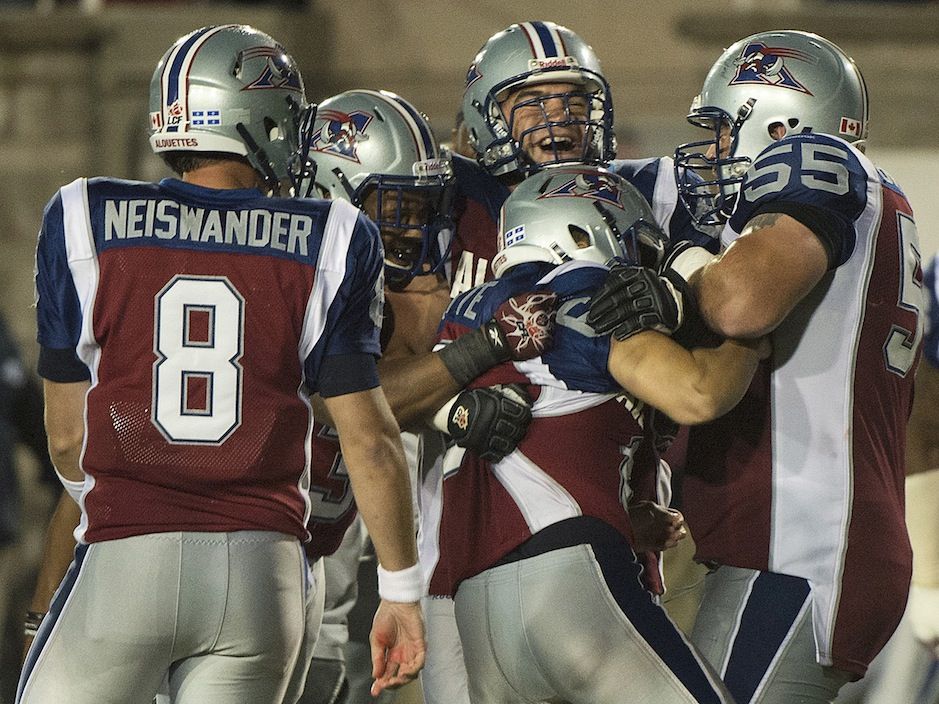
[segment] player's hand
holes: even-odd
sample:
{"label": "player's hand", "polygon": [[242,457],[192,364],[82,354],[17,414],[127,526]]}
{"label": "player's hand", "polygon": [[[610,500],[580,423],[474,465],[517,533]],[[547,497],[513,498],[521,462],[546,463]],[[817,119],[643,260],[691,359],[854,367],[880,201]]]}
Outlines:
{"label": "player's hand", "polygon": [[641,501],[629,506],[628,511],[636,542],[633,547],[636,552],[655,551],[662,551],[676,546],[678,542],[687,537],[687,531],[682,513],[674,509],[667,508],[651,501]]}
{"label": "player's hand", "polygon": [[468,449],[484,460],[495,463],[513,451],[524,436],[532,419],[532,402],[521,385],[507,385],[461,391],[451,408],[447,421],[448,432],[458,446]]}
{"label": "player's hand", "polygon": [[939,587],[927,587],[914,584],[910,588],[908,611],[914,636],[918,642],[930,650],[935,658],[939,659]]}
{"label": "player's hand", "polygon": [[671,335],[682,325],[684,317],[684,296],[667,278],[659,276],[654,270],[633,265],[617,264],[612,267],[604,282],[592,296],[586,322],[600,335],[611,334],[618,340],[624,340],[637,333],[646,330],[654,330]]}
{"label": "player's hand", "polygon": [[369,640],[371,650],[373,683],[371,689],[371,696],[378,696],[384,689],[395,689],[414,679],[424,665],[426,650],[425,632],[421,608],[418,602],[404,603],[381,600],[374,618]]}

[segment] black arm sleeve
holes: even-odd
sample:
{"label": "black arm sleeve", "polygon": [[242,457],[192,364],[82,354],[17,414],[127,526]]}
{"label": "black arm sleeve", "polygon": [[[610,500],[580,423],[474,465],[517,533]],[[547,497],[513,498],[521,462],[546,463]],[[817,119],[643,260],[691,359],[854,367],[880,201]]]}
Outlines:
{"label": "black arm sleeve", "polygon": [[37,366],[37,370],[40,376],[51,381],[61,383],[69,383],[90,380],[90,372],[88,368],[77,356],[74,349],[58,349],[41,347]]}
{"label": "black arm sleeve", "polygon": [[806,203],[782,202],[770,202],[756,209],[750,219],[758,215],[768,213],[778,213],[790,216],[812,231],[817,237],[826,251],[828,262],[828,271],[836,268],[842,260],[842,255],[845,247],[854,243],[846,243],[845,224],[844,220],[831,210],[817,207]]}
{"label": "black arm sleeve", "polygon": [[48,443],[43,421],[44,409],[42,392],[33,376],[29,376],[23,386],[13,396],[13,417],[20,441],[25,445],[30,448],[41,467],[42,471],[41,478],[48,483],[58,486],[58,480],[48,452]]}
{"label": "black arm sleeve", "polygon": [[379,386],[379,381],[376,360],[373,355],[365,353],[333,355],[323,358],[320,368],[317,387],[321,396],[325,398],[371,389]]}

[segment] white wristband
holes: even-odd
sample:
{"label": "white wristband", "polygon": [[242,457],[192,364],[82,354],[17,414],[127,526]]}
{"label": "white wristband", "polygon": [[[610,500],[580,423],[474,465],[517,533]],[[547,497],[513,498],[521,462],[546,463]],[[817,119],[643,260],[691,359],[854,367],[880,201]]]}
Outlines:
{"label": "white wristband", "polygon": [[428,594],[426,589],[420,564],[418,563],[402,570],[390,571],[386,570],[379,564],[377,568],[378,580],[378,592],[381,599],[393,602],[416,602]]}
{"label": "white wristband", "polygon": [[434,429],[444,433],[448,433],[448,421],[451,410],[459,395],[457,394],[444,404],[437,412],[434,416],[431,424]]}
{"label": "white wristband", "polygon": [[695,246],[681,251],[670,263],[670,268],[675,271],[686,281],[690,281],[693,274],[714,259],[714,255],[704,248]]}

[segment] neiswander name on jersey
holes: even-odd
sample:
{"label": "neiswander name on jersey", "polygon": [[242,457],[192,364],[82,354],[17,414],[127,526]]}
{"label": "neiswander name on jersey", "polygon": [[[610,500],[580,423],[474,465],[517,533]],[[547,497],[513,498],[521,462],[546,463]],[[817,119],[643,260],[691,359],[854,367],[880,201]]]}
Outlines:
{"label": "neiswander name on jersey", "polygon": [[152,237],[162,239],[246,246],[256,248],[269,248],[304,257],[308,255],[308,240],[313,230],[313,219],[308,215],[263,209],[239,210],[219,210],[191,206],[172,200],[139,199],[123,200],[107,200],[104,204],[104,241]]}

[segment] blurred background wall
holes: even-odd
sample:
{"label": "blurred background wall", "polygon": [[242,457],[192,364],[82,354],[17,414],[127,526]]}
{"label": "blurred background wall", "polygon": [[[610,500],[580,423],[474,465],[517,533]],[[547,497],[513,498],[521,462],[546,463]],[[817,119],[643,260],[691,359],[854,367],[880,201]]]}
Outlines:
{"label": "blurred background wall", "polygon": [[31,273],[34,243],[43,205],[57,187],[85,174],[150,179],[164,175],[162,164],[150,155],[147,140],[147,88],[151,71],[164,50],[177,36],[206,23],[249,22],[280,39],[300,63],[313,101],[351,87],[382,88],[398,92],[427,113],[440,137],[447,138],[460,102],[465,71],[485,38],[515,21],[546,18],[569,26],[594,45],[614,92],[619,137],[624,155],[648,156],[668,154],[692,132],[683,117],[710,64],[729,43],[753,31],[788,27],[816,31],[839,44],[858,61],[868,81],[872,103],[870,155],[905,187],[916,211],[925,253],[939,248],[939,204],[933,179],[939,169],[939,3],[779,1],[771,11],[752,1],[696,3],[679,0],[648,2],[583,0],[491,1],[359,0],[224,4],[209,2],[107,2],[103,0],[16,2],[0,1],[0,304],[30,360],[35,355]]}

